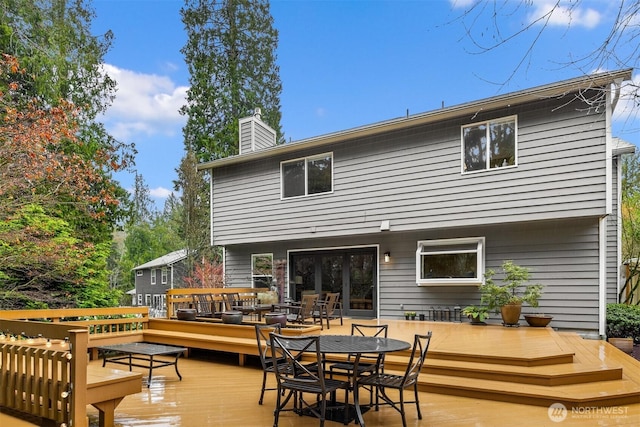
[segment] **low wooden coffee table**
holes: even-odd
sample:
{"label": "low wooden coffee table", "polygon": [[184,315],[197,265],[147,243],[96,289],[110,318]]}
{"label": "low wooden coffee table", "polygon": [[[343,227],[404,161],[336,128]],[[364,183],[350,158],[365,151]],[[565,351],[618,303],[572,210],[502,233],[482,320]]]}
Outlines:
{"label": "low wooden coffee table", "polygon": [[[173,365],[180,380],[183,380],[178,370],[178,360],[181,354],[188,350],[187,348],[151,343],[140,342],[136,343],[131,343],[102,346],[97,349],[103,353],[103,368],[107,362],[129,366],[129,371],[131,371],[133,366],[145,368],[149,368],[148,382],[147,387],[150,387],[152,377],[153,369]],[[156,359],[155,356],[176,356],[168,359]]]}

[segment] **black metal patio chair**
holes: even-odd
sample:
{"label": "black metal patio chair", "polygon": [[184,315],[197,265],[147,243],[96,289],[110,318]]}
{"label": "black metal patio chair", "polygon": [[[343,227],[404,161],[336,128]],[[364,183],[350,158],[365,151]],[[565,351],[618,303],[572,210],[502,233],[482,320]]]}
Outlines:
{"label": "black metal patio chair", "polygon": [[[374,388],[376,393],[376,401],[375,408],[377,411],[380,404],[379,399],[383,400],[383,404],[389,405],[401,414],[403,427],[407,427],[405,411],[405,403],[415,403],[416,405],[418,419],[422,419],[422,415],[420,409],[418,389],[418,377],[424,363],[431,338],[433,332],[429,331],[426,335],[415,334],[414,341],[410,358],[404,375],[399,375],[380,372],[374,373],[370,375],[359,377],[355,387],[370,386]],[[414,401],[404,401],[404,390],[413,386],[415,398]],[[387,389],[396,389],[399,393],[399,400],[393,400],[387,393]]]}
{"label": "black metal patio chair", "polygon": [[[321,354],[319,346],[319,336],[285,336],[274,333],[270,333],[271,356],[273,365],[278,366],[283,358],[286,369],[275,369],[278,386],[277,401],[274,413],[274,427],[278,426],[279,416],[293,396],[293,411],[300,414],[307,413],[320,419],[320,427],[324,426],[328,397],[341,389],[345,390],[344,412],[348,411],[349,382],[325,377]],[[305,401],[305,395],[313,395],[313,401]],[[309,367],[306,363],[311,359],[313,367]],[[301,362],[304,354],[305,363]],[[289,345],[295,341],[295,346]],[[297,350],[290,350],[291,346]],[[345,424],[349,423],[345,419]]]}

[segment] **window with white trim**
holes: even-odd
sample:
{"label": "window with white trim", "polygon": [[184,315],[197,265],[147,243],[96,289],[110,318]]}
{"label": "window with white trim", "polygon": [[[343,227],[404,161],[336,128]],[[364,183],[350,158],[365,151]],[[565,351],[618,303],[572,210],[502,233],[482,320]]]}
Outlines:
{"label": "window with white trim", "polygon": [[152,285],[156,284],[156,269],[151,269],[151,283]]}
{"label": "window with white trim", "polygon": [[141,294],[137,294],[137,304],[138,306],[142,306],[143,304],[143,294],[139,293]]}
{"label": "window with white trim", "polygon": [[269,253],[265,253],[263,254],[252,254],[252,258],[251,262],[252,268],[252,286],[255,288],[270,288],[273,280],[273,254]]}
{"label": "window with white trim", "polygon": [[478,285],[482,283],[484,275],[484,255],[485,237],[480,237],[468,238],[418,241],[416,256],[416,283],[423,286],[434,285]]}
{"label": "window with white trim", "polygon": [[517,165],[517,115],[503,118],[466,125],[461,127],[462,141],[462,172],[466,173],[508,167]]}
{"label": "window with white trim", "polygon": [[163,284],[167,284],[168,280],[168,269],[165,267],[163,267],[161,271],[161,283]]}
{"label": "window with white trim", "polygon": [[292,160],[281,163],[281,198],[288,198],[312,195],[317,194],[330,193],[333,189],[333,153],[325,153],[319,155]]}

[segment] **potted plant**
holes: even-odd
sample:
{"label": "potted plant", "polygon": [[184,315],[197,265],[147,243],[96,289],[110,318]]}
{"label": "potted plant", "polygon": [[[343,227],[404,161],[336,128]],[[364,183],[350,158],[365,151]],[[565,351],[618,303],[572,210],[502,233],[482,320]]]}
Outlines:
{"label": "potted plant", "polygon": [[537,307],[539,298],[543,287],[541,284],[527,284],[530,278],[530,274],[529,269],[518,265],[509,260],[503,261],[502,268],[504,275],[503,284],[498,284],[494,282],[493,277],[496,273],[492,270],[488,270],[485,274],[485,283],[480,286],[481,296],[481,303],[487,307],[489,311],[494,311],[501,314],[504,326],[518,326],[523,302],[533,307]]}
{"label": "potted plant", "polygon": [[606,311],[606,331],[607,339],[610,343],[626,353],[632,353],[634,342],[640,343],[640,306],[625,304],[607,304]]}
{"label": "potted plant", "polygon": [[405,319],[408,320],[415,320],[416,312],[412,311],[408,311],[406,312],[405,313]]}
{"label": "potted plant", "polygon": [[471,305],[466,307],[462,310],[462,314],[466,316],[471,320],[471,324],[478,325],[486,325],[485,321],[489,316],[489,309],[485,306],[479,306]]}

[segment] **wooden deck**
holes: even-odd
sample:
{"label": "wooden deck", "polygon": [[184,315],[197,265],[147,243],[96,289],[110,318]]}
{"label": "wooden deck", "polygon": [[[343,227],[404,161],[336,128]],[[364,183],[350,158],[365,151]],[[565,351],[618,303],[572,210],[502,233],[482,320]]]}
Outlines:
{"label": "wooden deck", "polygon": [[[433,338],[420,383],[423,420],[417,420],[414,406],[408,405],[407,415],[409,426],[560,426],[611,425],[640,426],[640,363],[604,342],[583,339],[573,333],[558,333],[549,328],[506,328],[499,326],[472,326],[467,323],[457,323],[381,320],[389,325],[389,337],[411,341],[414,333],[433,330]],[[225,426],[229,425],[272,426],[276,392],[267,390],[263,406],[257,404],[262,373],[257,358],[250,357],[245,366],[238,366],[237,355],[200,351],[193,353],[191,358],[179,360],[179,368],[184,380],[179,381],[173,369],[165,368],[155,371],[151,386],[134,395],[127,396],[115,410],[115,426]],[[382,407],[379,412],[367,411],[363,417],[369,427],[398,425],[400,417],[392,408]],[[285,412],[280,418],[280,427],[316,425],[317,421]],[[564,422],[553,422],[549,416],[549,405],[560,401],[568,408]],[[347,319],[344,326],[333,320],[331,329],[323,329],[322,334],[350,334],[350,323]],[[386,370],[400,369],[406,361],[402,353],[387,356]],[[88,407],[91,425],[97,425],[98,411]],[[9,425],[18,427],[32,425],[12,417]],[[0,414],[0,425],[5,425],[6,415]],[[326,426],[338,426],[342,423],[326,422]]]}

